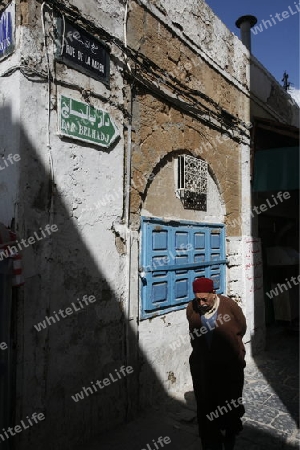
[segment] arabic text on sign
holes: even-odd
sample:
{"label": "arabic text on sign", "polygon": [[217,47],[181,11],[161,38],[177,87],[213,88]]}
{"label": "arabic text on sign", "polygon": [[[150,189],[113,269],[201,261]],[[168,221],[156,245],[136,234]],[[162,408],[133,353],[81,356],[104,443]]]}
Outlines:
{"label": "arabic text on sign", "polygon": [[61,95],[60,131],[67,136],[94,143],[106,147],[108,147],[119,134],[118,131],[107,112],[103,110],[97,109],[90,105]]}
{"label": "arabic text on sign", "polygon": [[75,27],[67,20],[64,21],[58,20],[58,50],[56,56],[56,58],[71,67],[105,83],[109,83],[109,55],[106,46],[87,32],[79,27]]}

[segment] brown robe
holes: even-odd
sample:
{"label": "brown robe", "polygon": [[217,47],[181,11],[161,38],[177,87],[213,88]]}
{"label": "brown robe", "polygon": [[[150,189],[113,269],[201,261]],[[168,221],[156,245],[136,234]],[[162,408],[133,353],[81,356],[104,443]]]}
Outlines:
{"label": "brown robe", "polygon": [[[197,412],[200,437],[205,439],[213,437],[223,439],[220,430],[226,429],[228,434],[237,434],[242,428],[241,418],[245,411],[241,401],[244,380],[245,350],[242,339],[246,331],[246,322],[243,312],[236,302],[224,296],[219,296],[220,302],[217,312],[217,317],[210,348],[207,343],[206,335],[201,332],[202,323],[198,309],[198,302],[194,300],[188,303],[186,312],[191,336],[191,342],[193,349],[190,359],[190,366],[197,406]],[[214,417],[210,414],[215,411]]]}

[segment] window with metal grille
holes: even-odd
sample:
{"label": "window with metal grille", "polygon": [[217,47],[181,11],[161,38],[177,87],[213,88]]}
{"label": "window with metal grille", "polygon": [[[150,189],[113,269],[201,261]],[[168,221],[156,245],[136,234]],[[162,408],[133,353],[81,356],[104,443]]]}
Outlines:
{"label": "window with metal grille", "polygon": [[178,158],[177,187],[177,191],[185,209],[191,209],[205,211],[207,210],[207,182],[208,166],[206,161],[187,155],[183,155]]}
{"label": "window with metal grille", "polygon": [[178,221],[167,221],[157,218],[142,217],[142,236],[140,273],[141,285],[141,318],[147,318],[184,308],[187,302],[194,298],[192,287],[193,280],[198,277],[208,277],[213,279],[217,293],[223,293],[225,289],[225,270],[226,266],[225,249],[225,230],[223,224],[202,224],[194,222]]}

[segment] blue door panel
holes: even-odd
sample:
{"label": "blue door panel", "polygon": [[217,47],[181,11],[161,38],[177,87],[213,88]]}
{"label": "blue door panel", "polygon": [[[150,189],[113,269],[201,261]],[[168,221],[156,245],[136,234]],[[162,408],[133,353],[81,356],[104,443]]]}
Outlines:
{"label": "blue door panel", "polygon": [[196,253],[194,256],[194,261],[192,261],[196,263],[200,262],[204,262],[205,260],[205,253],[201,254]]}
{"label": "blue door panel", "polygon": [[[178,265],[184,265],[189,263],[188,255],[183,255],[181,256],[177,256],[175,259],[175,264]],[[186,271],[182,270],[179,270],[174,273],[178,274],[183,273]]]}
{"label": "blue door panel", "polygon": [[176,232],[175,235],[175,246],[176,250],[183,249],[181,250],[187,249],[189,234],[186,232]]}
{"label": "blue door panel", "polygon": [[219,224],[200,224],[193,222],[165,222],[161,219],[151,218],[142,218],[141,266],[145,275],[141,282],[141,319],[175,310],[184,308],[187,302],[193,298],[192,281],[197,277],[209,277],[213,279],[218,293],[224,292],[225,286],[225,233],[224,226]]}
{"label": "blue door panel", "polygon": [[[176,264],[179,265],[183,266],[187,264],[188,262],[188,257],[186,256],[182,256],[184,257],[176,257]],[[189,273],[187,272],[189,271],[185,269],[175,270],[175,275],[181,275]]]}
{"label": "blue door panel", "polygon": [[211,249],[220,249],[220,234],[211,234],[211,246],[210,244]]}
{"label": "blue door panel", "polygon": [[166,281],[162,282],[154,282],[152,285],[152,301],[154,304],[158,302],[167,302],[168,294],[168,282]]}
{"label": "blue door panel", "polygon": [[154,272],[153,270],[152,277],[152,278],[165,277],[167,277],[168,273],[168,271],[159,270],[155,270]]}
{"label": "blue door panel", "polygon": [[199,270],[195,270],[194,273],[194,278],[204,277],[208,277],[207,276],[204,270],[202,269],[197,269]]}
{"label": "blue door panel", "polygon": [[[221,257],[220,253],[211,253],[211,261],[218,261],[222,258]],[[212,265],[211,268],[212,271],[216,269],[219,270],[219,265]]]}
{"label": "blue door panel", "polygon": [[167,255],[162,254],[158,254],[160,255],[157,255],[152,258],[152,262],[153,268],[163,268],[163,267],[168,265]]}
{"label": "blue door panel", "polygon": [[205,247],[205,233],[197,233],[197,231],[194,235],[194,248],[198,250],[206,248]]}
{"label": "blue door panel", "polygon": [[217,292],[220,288],[220,273],[211,273],[210,279],[211,278],[213,280],[214,284],[214,286]]}
{"label": "blue door panel", "polygon": [[153,241],[153,245],[152,249],[155,250],[167,250],[168,246],[168,234],[167,230],[165,231],[153,231],[152,236]]}
{"label": "blue door panel", "polygon": [[184,278],[186,279],[176,280],[175,285],[175,300],[179,300],[182,301],[182,299],[187,299],[189,294],[188,285],[188,278]]}

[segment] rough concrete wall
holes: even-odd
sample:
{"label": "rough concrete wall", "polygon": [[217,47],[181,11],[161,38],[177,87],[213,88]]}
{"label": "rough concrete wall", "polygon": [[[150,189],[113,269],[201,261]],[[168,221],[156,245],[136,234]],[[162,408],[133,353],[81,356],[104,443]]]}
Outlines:
{"label": "rough concrete wall", "polygon": [[254,333],[251,317],[253,312],[251,299],[245,295],[244,271],[245,271],[243,260],[243,252],[242,237],[226,237],[226,253],[228,261],[227,280],[227,295],[232,298],[235,299],[242,308],[246,318],[247,326],[247,331],[243,341],[245,345],[247,357],[251,355],[251,337]]}
{"label": "rough concrete wall", "polygon": [[[15,213],[15,205],[17,198],[17,192],[18,176],[20,169],[20,161],[10,164],[7,158],[9,154],[15,155],[19,153],[20,141],[20,131],[19,127],[20,117],[20,75],[17,71],[8,76],[11,72],[11,68],[19,65],[20,59],[20,30],[16,26],[15,35],[15,51],[10,55],[1,61],[0,74],[0,106],[1,110],[0,131],[0,165],[6,169],[0,171],[0,215],[1,213],[0,221],[7,226],[11,226],[11,220]],[[10,2],[5,0],[0,4],[0,11],[6,7]],[[18,24],[19,16],[19,8],[17,3],[16,10],[16,21]],[[5,160],[8,165],[5,164]]]}
{"label": "rough concrete wall", "polygon": [[295,126],[299,127],[299,108],[295,103],[290,96],[284,89],[258,60],[252,55],[250,72],[251,76],[251,117],[259,117],[271,119]]}
{"label": "rough concrete wall", "polygon": [[119,39],[123,39],[123,24],[125,7],[124,9],[124,1],[120,0],[96,0],[85,2],[81,0],[68,0],[63,2],[68,8],[73,7],[78,10],[80,15],[84,17],[108,32],[112,35],[118,37]]}
{"label": "rough concrete wall", "polygon": [[[20,150],[22,165],[11,168],[16,172],[11,176],[5,175],[3,190],[10,193],[4,200],[5,211],[4,218],[7,224],[15,216],[18,234],[26,240],[45,229],[47,224],[55,224],[59,230],[23,249],[23,262],[25,277],[24,291],[18,306],[18,332],[17,399],[16,424],[34,412],[43,412],[46,420],[16,438],[19,448],[44,448],[49,449],[72,448],[80,441],[84,441],[106,429],[125,420],[128,399],[125,379],[76,403],[70,397],[97,380],[102,380],[126,363],[124,334],[125,328],[124,306],[126,294],[124,248],[117,248],[113,222],[121,218],[123,210],[123,196],[107,196],[123,190],[123,160],[124,156],[123,115],[117,104],[123,104],[122,90],[123,82],[119,72],[117,52],[111,51],[116,58],[111,62],[111,85],[110,90],[100,83],[61,65],[56,65],[57,85],[62,79],[69,87],[55,87],[51,83],[50,148],[48,145],[48,97],[47,64],[40,14],[41,4],[31,0],[22,4],[17,16],[20,20],[20,59],[28,68],[38,71],[38,77],[27,70],[25,76],[17,73],[1,82],[6,94],[1,96],[1,111],[4,115],[7,151]],[[57,99],[60,92],[82,101],[86,100],[79,88],[91,91],[91,104],[109,111],[119,129],[121,138],[108,150],[71,140],[57,137]],[[96,301],[39,332],[33,326],[58,312],[81,300],[85,294],[96,296]],[[99,2],[84,3],[86,18],[96,17],[99,25],[102,19],[108,28],[107,16],[112,9],[118,11],[121,24],[122,11],[118,1],[109,11],[107,3],[102,16]],[[50,44],[49,51],[51,73],[54,74],[53,49]],[[50,158],[53,164],[54,183],[51,182]],[[12,133],[16,126],[20,131],[20,145],[17,133]],[[14,211],[15,196],[17,205]]]}
{"label": "rough concrete wall", "polygon": [[21,160],[17,161],[12,160],[12,164],[8,158],[11,155],[20,155],[20,77],[20,73],[14,73],[10,78],[1,78],[0,91],[0,109],[1,113],[0,128],[0,210],[1,214],[0,221],[7,226],[11,226],[11,220],[15,215],[15,207],[18,196],[18,191],[17,189],[20,170]]}
{"label": "rough concrete wall", "polygon": [[[124,420],[127,401],[125,391],[125,380],[108,388],[99,394],[83,400],[76,405],[70,397],[93,381],[101,380],[125,363],[124,337],[124,315],[122,306],[125,282],[122,258],[117,252],[111,223],[122,213],[122,202],[114,201],[109,207],[98,207],[102,192],[110,191],[122,184],[122,142],[109,154],[101,154],[98,150],[70,142],[64,142],[54,135],[56,127],[56,118],[54,112],[51,144],[56,187],[54,198],[54,215],[49,212],[49,176],[48,151],[46,145],[46,117],[45,112],[46,92],[37,95],[37,88],[24,81],[22,103],[32,107],[35,112],[21,121],[24,127],[22,157],[24,174],[20,182],[19,232],[25,239],[51,221],[58,226],[58,232],[24,251],[25,276],[23,323],[22,355],[26,362],[21,383],[18,387],[22,399],[18,413],[20,419],[36,409],[45,413],[46,421],[29,436],[21,435],[29,449],[38,442],[46,448],[53,448],[53,435],[57,436],[56,447],[60,448],[86,439],[109,427],[112,416],[119,424]],[[38,333],[33,326],[44,318],[82,298],[85,294],[96,296],[95,303]],[[35,113],[40,119],[40,128],[34,127]],[[108,176],[111,166],[116,167],[112,176]]]}
{"label": "rough concrete wall", "polygon": [[243,339],[246,349],[246,357],[249,361],[255,355],[263,351],[265,347],[265,316],[263,290],[262,279],[263,281],[262,262],[260,239],[245,235],[241,237],[226,237],[226,252],[228,261],[227,280],[227,295],[236,300],[243,310],[246,318],[247,326],[247,331]]}
{"label": "rough concrete wall", "polygon": [[142,321],[139,328],[140,338],[140,344],[143,355],[147,355],[147,360],[155,370],[156,377],[151,376],[146,366],[141,359],[140,384],[140,406],[144,408],[153,403],[159,404],[163,396],[158,397],[159,390],[159,386],[163,385],[168,394],[172,396],[179,395],[192,390],[192,383],[189,366],[189,356],[191,352],[191,347],[189,334],[188,323],[185,309],[177,312],[172,312],[164,316],[156,317],[150,320]]}

